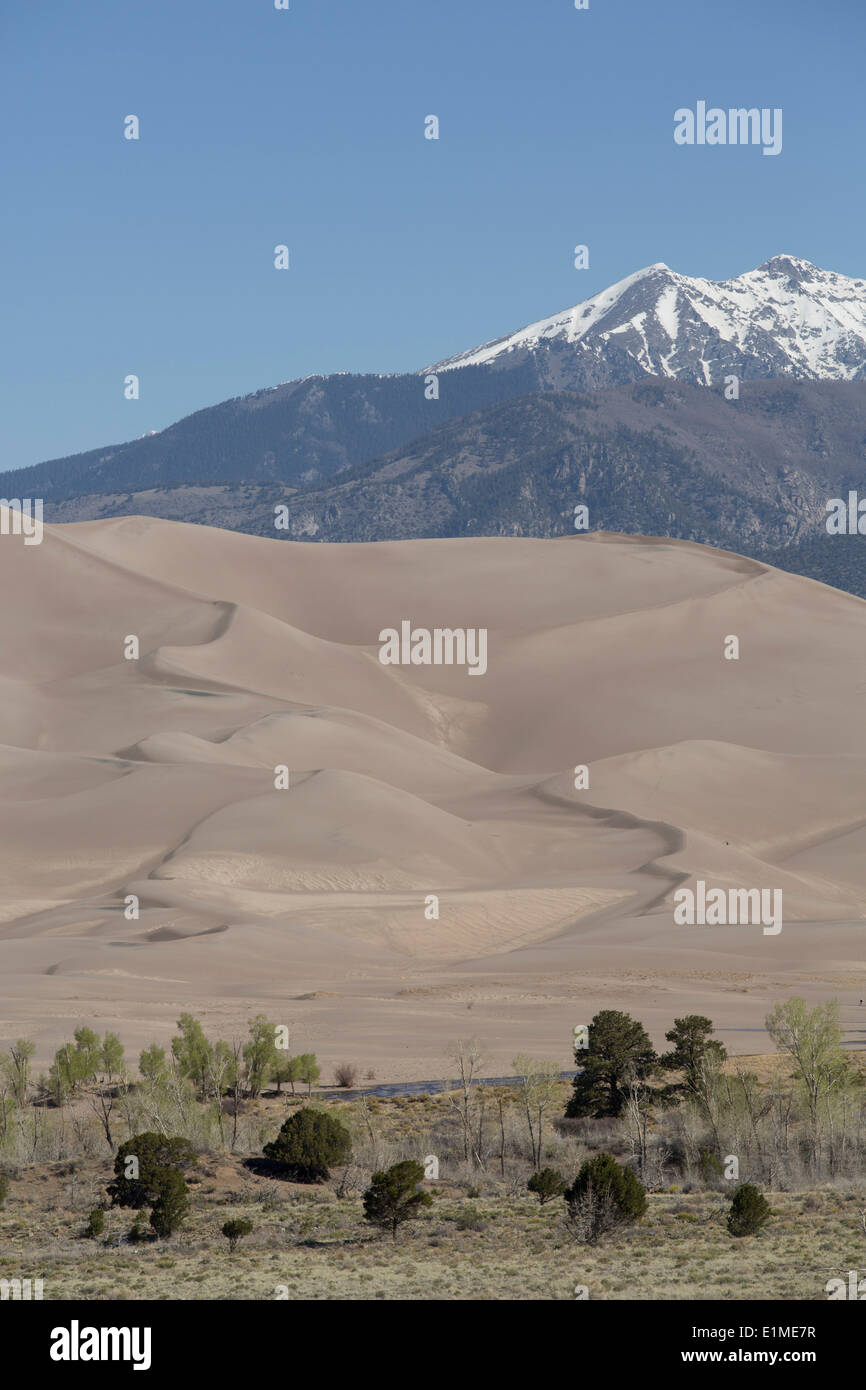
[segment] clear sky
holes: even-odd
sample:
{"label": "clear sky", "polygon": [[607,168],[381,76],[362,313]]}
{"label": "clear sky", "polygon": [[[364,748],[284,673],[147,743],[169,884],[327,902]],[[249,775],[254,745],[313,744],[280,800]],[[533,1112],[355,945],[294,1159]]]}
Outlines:
{"label": "clear sky", "polygon": [[[0,3],[0,120],[3,190],[0,212],[0,467],[9,468],[133,438],[223,399],[310,373],[411,370],[567,307],[643,266],[660,260],[685,273],[724,279],[785,251],[853,276],[866,276],[863,77],[866,30],[865,0],[593,0],[580,12],[571,0],[292,0],[286,12],[269,0],[79,0],[71,3]],[[752,147],[677,147],[673,111],[701,101],[714,105],[783,108],[783,150],[777,158]],[[291,269],[274,270],[274,246],[289,245]],[[433,113],[440,121],[439,141],[424,139],[424,119]],[[124,377],[140,376],[140,400],[124,399]],[[123,139],[124,117],[140,118],[139,141]],[[574,269],[573,247],[590,247],[590,267]]]}

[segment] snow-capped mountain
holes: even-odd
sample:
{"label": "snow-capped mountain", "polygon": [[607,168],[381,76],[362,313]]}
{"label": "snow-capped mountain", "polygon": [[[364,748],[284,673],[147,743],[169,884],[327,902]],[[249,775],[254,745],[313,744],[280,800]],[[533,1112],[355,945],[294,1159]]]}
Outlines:
{"label": "snow-capped mountain", "polygon": [[779,255],[752,271],[722,282],[684,276],[660,262],[639,271],[572,308],[425,369],[438,372],[484,363],[499,369],[534,361],[541,385],[586,388],[619,384],[647,373],[704,385],[719,385],[729,372],[744,379],[786,376],[814,380],[866,380],[866,281],[823,270],[791,255]]}

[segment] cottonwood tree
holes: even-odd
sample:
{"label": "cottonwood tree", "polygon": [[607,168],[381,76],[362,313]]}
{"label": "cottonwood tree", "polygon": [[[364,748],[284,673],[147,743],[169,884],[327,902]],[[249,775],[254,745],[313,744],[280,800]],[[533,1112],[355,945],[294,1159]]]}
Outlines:
{"label": "cottonwood tree", "polygon": [[106,1033],[102,1041],[99,1058],[104,1077],[103,1083],[87,1093],[86,1097],[87,1103],[97,1116],[102,1126],[109,1149],[114,1151],[115,1143],[111,1126],[113,1112],[123,1092],[128,1089],[128,1078],[125,1071],[124,1058],[124,1048],[118,1037],[112,1033]]}
{"label": "cottonwood tree", "polygon": [[505,1157],[506,1149],[505,1110],[506,1102],[511,1100],[511,1088],[502,1086],[492,1089],[491,1095],[497,1107],[497,1114],[499,1137],[499,1146],[498,1157],[501,1177],[505,1178]]}
{"label": "cottonwood tree", "polygon": [[226,1144],[223,1099],[224,1092],[237,1089],[239,1078],[238,1055],[232,1045],[219,1039],[209,1050],[204,1074],[207,1092],[215,1097],[215,1106],[221,1145]]}
{"label": "cottonwood tree", "polygon": [[806,1110],[812,1163],[816,1165],[820,1153],[824,1124],[829,1115],[831,1103],[844,1092],[862,1084],[843,1053],[838,1000],[824,1001],[810,1010],[805,1000],[798,996],[778,1005],[765,1020],[767,1031],[779,1049],[791,1057],[794,1065],[794,1073]]}
{"label": "cottonwood tree", "polygon": [[201,1023],[189,1013],[183,1013],[176,1023],[181,1033],[172,1039],[171,1046],[173,1055],[181,1075],[191,1079],[197,1087],[202,1100],[206,1099],[209,1093],[209,1072],[213,1064],[213,1048],[204,1033]]}
{"label": "cottonwood tree", "polygon": [[91,1029],[83,1027],[74,1031],[74,1042],[66,1042],[57,1049],[49,1074],[49,1086],[57,1104],[63,1105],[69,1095],[96,1078],[101,1049],[98,1037]]}
{"label": "cottonwood tree", "polygon": [[474,1037],[467,1040],[460,1040],[454,1045],[450,1056],[458,1071],[459,1080],[456,1084],[446,1083],[445,1095],[449,1105],[457,1111],[461,1125],[464,1161],[472,1163],[473,1167],[484,1167],[481,1127],[483,1122],[483,1095],[480,1099],[476,1093],[485,1089],[477,1084],[482,1067],[482,1053],[479,1041]]}
{"label": "cottonwood tree", "polygon": [[298,1079],[308,1086],[308,1095],[310,1095],[313,1085],[317,1083],[320,1077],[320,1068],[314,1053],[301,1054],[295,1059],[297,1063]]}
{"label": "cottonwood tree", "polygon": [[0,1055],[0,1074],[8,1085],[12,1098],[19,1107],[23,1107],[26,1103],[30,1082],[30,1064],[35,1051],[35,1043],[25,1039],[17,1039],[10,1047],[8,1053]]}
{"label": "cottonwood tree", "polygon": [[277,1085],[278,1094],[280,1094],[282,1084],[291,1084],[291,1094],[295,1095],[295,1083],[300,1080],[301,1057],[290,1057],[278,1051],[278,1058],[273,1067],[272,1076]]}
{"label": "cottonwood tree", "polygon": [[152,1084],[157,1082],[166,1074],[166,1054],[164,1049],[159,1047],[154,1043],[148,1048],[141,1051],[139,1058],[139,1072],[144,1079]]}
{"label": "cottonwood tree", "polygon": [[125,1048],[115,1033],[107,1032],[103,1038],[100,1053],[100,1062],[106,1079],[109,1084],[124,1073]]}
{"label": "cottonwood tree", "polygon": [[632,1072],[627,1072],[623,1079],[622,1086],[623,1103],[621,1113],[621,1119],[631,1151],[637,1160],[638,1168],[641,1178],[645,1180],[648,1166],[649,1150],[649,1125],[652,1103],[652,1090],[646,1082],[640,1079]]}
{"label": "cottonwood tree", "polygon": [[[201,1111],[196,1096],[196,1084],[183,1074],[173,1056],[168,1062],[164,1071],[152,1085],[137,1088],[135,1095],[136,1106],[163,1137],[168,1138],[173,1131],[184,1130],[191,1133],[199,1122]],[[137,1117],[130,1112],[128,1120],[132,1129],[137,1123]]]}
{"label": "cottonwood tree", "polygon": [[247,1089],[251,1098],[257,1097],[279,1064],[280,1056],[275,1041],[277,1026],[262,1013],[249,1021],[250,1041],[243,1047],[243,1057],[246,1070]]}
{"label": "cottonwood tree", "polygon": [[540,1168],[542,1156],[544,1118],[558,1101],[559,1091],[559,1067],[554,1061],[533,1059],[525,1054],[520,1054],[513,1059],[512,1065],[519,1078],[519,1092],[529,1135],[533,1168]]}
{"label": "cottonwood tree", "polygon": [[231,1097],[232,1125],[231,1151],[235,1152],[243,1091],[248,1084],[248,1077],[244,1063],[244,1056],[245,1050],[240,1040],[235,1039],[230,1045],[222,1045],[228,1047],[231,1059],[229,1070],[228,1092]]}
{"label": "cottonwood tree", "polygon": [[115,1145],[111,1124],[114,1111],[118,1103],[121,1092],[128,1084],[124,1076],[119,1076],[114,1085],[102,1085],[87,1094],[86,1099],[88,1106],[98,1118],[103,1129],[106,1141],[110,1150],[114,1151]]}
{"label": "cottonwood tree", "polygon": [[749,1125],[749,1152],[753,1149],[757,1154],[766,1182],[773,1183],[775,1176],[775,1163],[772,1155],[767,1155],[763,1122],[773,1107],[773,1097],[762,1087],[756,1074],[748,1071],[739,1062],[735,1069],[734,1081],[739,1087],[741,1102]]}

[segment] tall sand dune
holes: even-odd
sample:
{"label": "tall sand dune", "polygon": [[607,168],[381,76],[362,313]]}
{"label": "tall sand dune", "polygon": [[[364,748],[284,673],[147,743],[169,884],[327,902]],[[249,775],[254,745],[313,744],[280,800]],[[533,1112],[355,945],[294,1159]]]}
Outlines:
{"label": "tall sand dune", "polygon": [[[859,1003],[866,981],[866,749],[860,734],[866,677],[866,602],[754,561],[689,543],[599,534],[547,541],[480,539],[335,546],[291,543],[136,517],[46,528],[40,546],[0,536],[4,662],[0,690],[0,1037],[35,1036],[45,1056],[80,1022],[118,1029],[134,1049],[169,1034],[180,1009],[194,1009],[223,1034],[241,1033],[252,1013],[267,1012],[327,1061],[353,1054],[385,1076],[436,1076],[451,1038],[478,1034],[494,1071],[508,1070],[517,1050],[556,1057],[567,1067],[572,1027],[603,1007],[628,1008],[660,1038],[677,1013],[708,1012],[733,1052],[766,1048],[762,1017],[780,996],[840,997],[850,1041],[866,1043]],[[380,633],[407,620],[414,629],[486,630],[487,666],[381,663]],[[674,894],[707,888],[779,890],[784,902],[784,926],[677,924]]]}

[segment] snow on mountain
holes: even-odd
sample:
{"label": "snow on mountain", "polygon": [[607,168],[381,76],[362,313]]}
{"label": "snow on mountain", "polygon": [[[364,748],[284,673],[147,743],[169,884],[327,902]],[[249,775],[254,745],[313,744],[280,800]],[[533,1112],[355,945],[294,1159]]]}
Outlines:
{"label": "snow on mountain", "polygon": [[661,262],[642,269],[574,307],[506,336],[445,360],[426,370],[440,372],[478,363],[503,368],[537,357],[540,378],[552,385],[610,385],[647,373],[706,385],[717,384],[731,371],[744,378],[785,376],[817,380],[866,380],[866,281],[830,272],[790,255],[778,255],[752,271],[722,282],[680,275]]}

